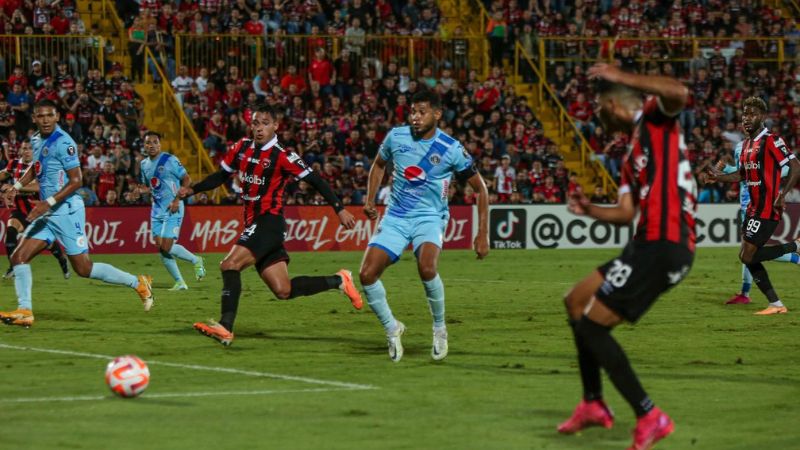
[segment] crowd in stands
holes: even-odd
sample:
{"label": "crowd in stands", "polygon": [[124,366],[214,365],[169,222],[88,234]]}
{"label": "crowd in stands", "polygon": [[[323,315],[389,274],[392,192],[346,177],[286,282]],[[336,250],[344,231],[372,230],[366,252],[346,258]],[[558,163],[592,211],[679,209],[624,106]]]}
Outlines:
{"label": "crowd in stands", "polygon": [[[486,30],[490,42],[494,40],[492,60],[501,61],[510,57],[510,43],[518,40],[531,56],[539,55],[536,40],[542,37],[577,38],[573,40],[547,41],[546,54],[560,61],[547,67],[547,81],[593,150],[595,159],[617,180],[630,137],[620,133],[608,135],[594,114],[592,84],[587,80],[586,69],[597,60],[612,60],[624,70],[677,77],[688,86],[690,93],[689,104],[679,118],[696,175],[721,160],[734,165],[732,155],[735,145],[744,138],[740,125],[742,100],[750,96],[758,96],[767,101],[770,109],[767,125],[772,132],[783,137],[789,147],[796,150],[800,144],[800,64],[798,48],[800,33],[794,20],[782,17],[780,10],[763,1],[728,1],[716,0],[684,1],[636,0],[628,3],[618,0],[535,1],[499,0],[484,2],[492,20]],[[720,184],[715,186],[700,186],[699,201],[704,202],[728,202],[738,200],[739,186]],[[777,40],[752,40],[751,35],[788,39],[783,49],[784,64],[776,63],[780,50]],[[677,38],[702,37],[698,51],[687,41]],[[642,38],[676,38],[647,41]]]}

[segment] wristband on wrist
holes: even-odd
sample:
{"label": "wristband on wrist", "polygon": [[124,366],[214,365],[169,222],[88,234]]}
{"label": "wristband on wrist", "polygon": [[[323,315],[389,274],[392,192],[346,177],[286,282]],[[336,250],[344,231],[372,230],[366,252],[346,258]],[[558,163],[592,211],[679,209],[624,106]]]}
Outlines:
{"label": "wristband on wrist", "polygon": [[45,200],[48,204],[51,207],[55,206],[55,205],[57,202],[53,196],[50,196]]}
{"label": "wristband on wrist", "polygon": [[21,183],[18,181],[14,183],[13,188],[18,191],[23,187],[22,183]]}

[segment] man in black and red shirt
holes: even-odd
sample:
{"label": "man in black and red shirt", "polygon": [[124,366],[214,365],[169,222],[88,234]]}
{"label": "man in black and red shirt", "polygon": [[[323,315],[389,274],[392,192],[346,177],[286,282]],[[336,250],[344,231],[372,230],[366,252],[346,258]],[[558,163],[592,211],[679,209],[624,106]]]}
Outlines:
{"label": "man in black and red shirt", "polygon": [[[600,425],[609,428],[613,425],[613,416],[602,398],[600,368],[605,369],[612,382],[633,409],[637,417],[632,450],[644,449],[670,434],[674,428],[672,420],[654,404],[642,387],[621,347],[609,332],[624,319],[635,324],[660,295],[679,283],[691,269],[695,247],[696,186],[685,150],[677,116],[685,106],[688,96],[687,87],[670,77],[634,75],[607,64],[598,64],[589,70],[590,77],[598,80],[597,113],[609,133],[619,131],[632,134],[630,149],[623,162],[618,204],[614,207],[594,206],[580,190],[570,198],[569,211],[579,215],[586,215],[605,222],[628,225],[639,209],[640,214],[635,234],[620,256],[601,266],[574,287],[564,298],[577,349],[580,372],[584,390],[583,398],[572,416],[558,427],[558,432],[572,434],[590,426]],[[650,95],[643,102],[642,93]]]}
{"label": "man in black and red shirt", "polygon": [[[13,195],[13,209],[7,223],[5,243],[9,263],[18,243],[18,237],[30,223],[26,218],[33,208],[32,200],[38,200],[38,182],[22,188]],[[30,140],[27,139],[21,143],[20,158],[11,160],[5,169],[0,172],[0,181],[4,182],[8,180],[12,183],[17,182],[27,170],[33,160],[33,152]],[[66,259],[58,242],[53,242],[48,249],[58,261],[65,279],[69,278],[70,274]],[[10,266],[4,277],[9,279],[15,275]]]}
{"label": "man in black and red shirt", "polygon": [[[789,311],[780,300],[771,284],[766,270],[762,263],[792,252],[800,252],[800,238],[792,242],[780,245],[765,246],[779,223],[784,209],[786,193],[792,189],[800,179],[800,163],[787,148],[782,138],[771,134],[763,124],[768,112],[766,103],[758,97],[749,97],[743,103],[742,126],[748,138],[742,143],[742,149],[738,163],[738,171],[728,174],[723,174],[714,168],[706,177],[706,183],[727,182],[744,182],[751,197],[742,226],[742,241],[739,258],[746,265],[759,289],[767,297],[769,304],[767,308],[755,314],[759,315],[785,314]],[[782,167],[789,165],[788,179],[784,188],[780,187]]]}
{"label": "man in black and red shirt", "polygon": [[302,180],[315,187],[337,213],[343,227],[351,230],[355,225],[354,216],[346,210],[329,185],[310,169],[296,153],[286,151],[278,144],[276,132],[278,125],[275,112],[270,106],[260,106],[254,110],[250,124],[252,137],[243,138],[229,149],[222,162],[220,170],[191,187],[182,187],[178,193],[182,197],[216,188],[235,175],[238,179],[244,204],[244,229],[237,242],[220,264],[223,281],[221,320],[195,323],[193,328],[225,345],[230,345],[234,337],[232,331],[241,292],[241,271],[254,264],[262,279],[278,298],[285,299],[311,295],[330,289],[341,289],[356,309],[362,309],[362,299],[353,282],[351,272],[344,269],[331,276],[299,277],[289,279],[288,268],[289,257],[284,247],[285,221],[283,215],[283,199],[286,186],[291,180]]}

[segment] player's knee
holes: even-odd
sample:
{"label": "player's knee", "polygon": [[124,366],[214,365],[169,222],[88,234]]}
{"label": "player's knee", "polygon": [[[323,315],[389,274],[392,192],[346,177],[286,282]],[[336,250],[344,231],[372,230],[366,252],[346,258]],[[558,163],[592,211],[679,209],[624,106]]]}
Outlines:
{"label": "player's knee", "polygon": [[91,265],[86,265],[81,264],[77,265],[73,265],[73,269],[75,273],[79,276],[83,278],[89,278],[91,274],[91,269],[92,269]]}
{"label": "player's knee", "polygon": [[362,286],[366,285],[370,285],[374,284],[377,280],[378,276],[377,271],[371,268],[372,267],[362,266],[359,273],[360,282]]}
{"label": "player's knee", "polygon": [[420,265],[418,269],[419,274],[422,280],[429,281],[435,278],[437,274],[437,269],[435,265]]}
{"label": "player's knee", "polygon": [[240,265],[235,262],[234,261],[225,259],[220,264],[220,270],[223,272],[232,270],[235,271],[240,271],[241,269]]}
{"label": "player's knee", "polygon": [[739,258],[742,263],[746,265],[752,263],[752,255],[743,252],[739,254]]}
{"label": "player's knee", "polygon": [[159,248],[160,253],[165,256],[169,256],[172,247],[172,243],[166,243],[162,241]]}
{"label": "player's knee", "polygon": [[21,264],[25,264],[28,262],[26,257],[25,259],[21,253],[18,248],[12,255],[11,260],[11,265],[14,266]]}
{"label": "player's knee", "polygon": [[280,300],[285,300],[290,299],[291,295],[291,287],[287,286],[281,286],[273,290],[274,295]]}

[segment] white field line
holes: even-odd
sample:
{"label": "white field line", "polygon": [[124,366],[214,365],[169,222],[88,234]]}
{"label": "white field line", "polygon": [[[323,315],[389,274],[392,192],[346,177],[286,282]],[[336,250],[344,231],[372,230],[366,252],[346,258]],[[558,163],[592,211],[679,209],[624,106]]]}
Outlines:
{"label": "white field line", "polygon": [[[312,378],[255,371],[243,370],[231,368],[175,363],[151,360],[146,360],[147,365],[158,365],[177,368],[194,370],[237,374],[246,376],[270,378],[288,381],[294,381],[312,384],[331,386],[345,389],[358,390],[377,389],[377,387],[372,385],[361,384],[324,380]],[[106,360],[111,361],[115,357],[107,355],[52,349],[10,345],[0,343],[0,349],[8,349],[74,356]]]}
{"label": "white field line", "polygon": [[[345,388],[311,388],[307,389],[267,390],[202,392],[170,393],[141,394],[143,398],[151,399],[172,398],[185,398],[200,397],[223,396],[255,396],[284,394],[328,392],[361,390],[363,389]],[[116,399],[117,397],[113,395],[90,395],[86,396],[46,397],[15,398],[7,399],[0,399],[0,403],[28,403],[51,402],[99,401]]]}

